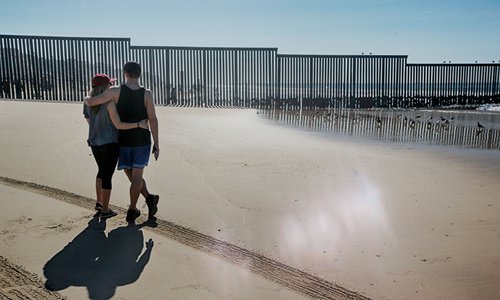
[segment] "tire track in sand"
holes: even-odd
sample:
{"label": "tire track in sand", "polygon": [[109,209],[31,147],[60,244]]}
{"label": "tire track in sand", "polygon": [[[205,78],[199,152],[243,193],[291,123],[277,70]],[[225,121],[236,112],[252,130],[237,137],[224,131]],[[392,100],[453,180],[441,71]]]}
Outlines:
{"label": "tire track in sand", "polygon": [[56,292],[46,290],[42,281],[38,276],[25,270],[21,267],[12,263],[0,255],[0,299],[13,300],[29,299],[46,300],[66,299],[63,296]]}
{"label": "tire track in sand", "polygon": [[[306,296],[321,299],[356,299],[369,300],[369,298],[360,294],[301,270],[284,264],[258,253],[210,236],[166,220],[156,219],[156,222],[152,222],[153,227],[145,227],[146,229],[208,254],[240,266],[245,269]],[[38,184],[0,176],[0,182],[10,186],[46,196],[85,208],[94,210],[95,200],[66,191]],[[119,212],[122,216],[126,214],[126,209],[111,205],[113,209]],[[147,222],[144,218],[137,220]]]}

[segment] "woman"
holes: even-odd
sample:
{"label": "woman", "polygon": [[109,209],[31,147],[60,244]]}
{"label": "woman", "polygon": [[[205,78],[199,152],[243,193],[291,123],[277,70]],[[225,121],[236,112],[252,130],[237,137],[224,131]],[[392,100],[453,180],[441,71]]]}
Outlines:
{"label": "woman", "polygon": [[[119,157],[118,130],[126,130],[140,127],[147,131],[149,127],[146,119],[136,123],[125,123],[121,121],[116,108],[116,104],[113,100],[104,104],[92,107],[84,105],[84,115],[89,125],[89,135],[88,142],[98,166],[98,172],[96,178],[96,189],[97,199],[95,209],[101,212],[101,219],[109,218],[117,215],[117,213],[109,208],[109,204],[112,186],[111,180]],[[91,97],[102,93],[110,87],[115,79],[111,79],[105,74],[96,74],[92,80],[92,90],[89,92]]]}

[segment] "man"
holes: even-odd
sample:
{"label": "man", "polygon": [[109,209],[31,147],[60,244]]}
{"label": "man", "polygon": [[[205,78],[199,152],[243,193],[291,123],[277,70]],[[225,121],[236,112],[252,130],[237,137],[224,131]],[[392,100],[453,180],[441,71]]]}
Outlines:
{"label": "man", "polygon": [[4,97],[5,98],[10,98],[10,84],[9,80],[5,79],[3,82],[3,88],[2,86]]}
{"label": "man", "polygon": [[89,106],[99,105],[110,101],[114,101],[117,107],[118,113],[122,122],[139,122],[143,119],[148,119],[151,132],[139,129],[123,130],[119,130],[120,155],[118,165],[118,170],[124,170],[131,183],[130,190],[130,204],[127,213],[126,221],[132,222],[140,216],[140,212],[136,207],[139,195],[141,194],[145,197],[148,208],[149,218],[153,217],[156,213],[159,196],[150,194],[143,178],[143,169],[148,164],[151,148],[151,133],[154,141],[152,153],[157,161],[160,151],[159,145],[158,122],[156,115],[152,92],[139,85],[139,78],[141,74],[141,66],[135,62],[127,62],[123,69],[126,80],[126,84],[112,87],[103,93],[99,95],[85,99],[85,103]]}

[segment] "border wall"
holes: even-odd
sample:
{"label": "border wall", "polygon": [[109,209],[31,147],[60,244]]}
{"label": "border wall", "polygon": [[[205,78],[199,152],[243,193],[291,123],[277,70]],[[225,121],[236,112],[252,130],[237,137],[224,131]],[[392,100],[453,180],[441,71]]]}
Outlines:
{"label": "border wall", "polygon": [[2,97],[37,100],[82,101],[89,91],[92,76],[97,73],[105,73],[123,82],[122,66],[130,59],[139,62],[143,69],[140,83],[153,91],[156,104],[181,106],[261,108],[278,107],[334,107],[357,108],[392,107],[402,108],[413,107],[471,106],[488,103],[500,103],[500,63],[451,64],[407,63],[407,55],[305,55],[279,54],[277,48],[178,47],[168,46],[133,46],[129,38],[101,38],[0,35],[0,92]]}

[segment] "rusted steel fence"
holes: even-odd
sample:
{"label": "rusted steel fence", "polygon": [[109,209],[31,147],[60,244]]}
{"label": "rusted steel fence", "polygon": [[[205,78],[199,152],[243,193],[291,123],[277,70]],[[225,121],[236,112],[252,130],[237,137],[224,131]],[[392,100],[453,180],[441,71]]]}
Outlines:
{"label": "rusted steel fence", "polygon": [[156,104],[204,107],[245,107],[260,108],[273,107],[339,107],[360,108],[383,107],[432,107],[448,105],[470,105],[500,102],[500,64],[408,64],[406,55],[303,55],[277,54],[278,48],[173,47],[131,46],[129,38],[91,38],[0,35],[0,77],[2,97],[40,100],[81,101],[90,88],[90,80],[95,73],[106,73],[123,81],[122,66],[130,59],[138,62],[143,66],[142,84],[153,91]]}
{"label": "rusted steel fence", "polygon": [[278,87],[277,98],[290,105],[299,106],[302,100],[302,106],[315,106],[324,107],[329,105],[351,107],[397,106],[396,98],[404,92],[404,77],[407,56],[354,55],[278,55]]}
{"label": "rusted steel fence", "polygon": [[500,102],[499,96],[500,64],[446,64],[407,64],[406,69],[405,82],[406,86],[403,98],[407,106],[426,106],[433,107],[438,106],[455,105],[480,104],[493,102],[497,103]]}
{"label": "rusted steel fence", "polygon": [[158,103],[168,105],[195,106],[224,106],[247,107],[258,107],[260,100],[272,97],[274,81],[274,65],[277,49],[273,48],[210,48],[188,47],[159,47],[131,46],[131,58],[143,66],[144,72],[142,80],[145,86],[151,87],[156,96]]}
{"label": "rusted steel fence", "polygon": [[0,79],[2,83],[2,95],[6,98],[10,97],[15,98],[72,101],[81,101],[90,88],[90,80],[95,73],[108,73],[121,78],[121,66],[129,59],[130,39],[114,38],[81,38],[22,36],[0,36]]}

